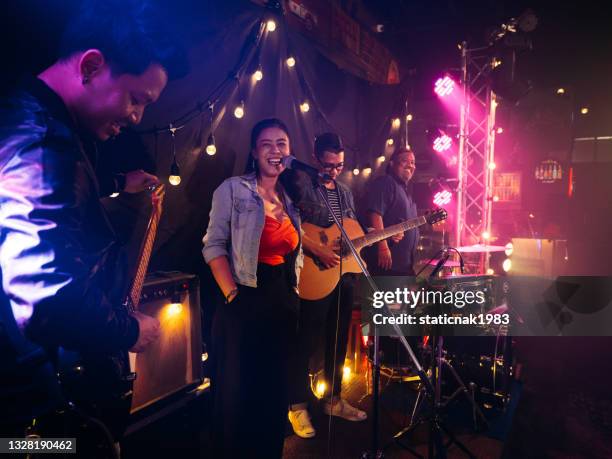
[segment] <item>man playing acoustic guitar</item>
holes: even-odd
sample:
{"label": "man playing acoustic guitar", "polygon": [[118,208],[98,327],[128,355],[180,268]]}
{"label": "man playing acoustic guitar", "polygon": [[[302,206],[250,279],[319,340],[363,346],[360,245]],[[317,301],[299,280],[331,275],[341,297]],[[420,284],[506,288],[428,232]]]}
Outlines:
{"label": "man playing acoustic guitar", "polygon": [[[346,274],[329,295],[317,300],[301,300],[298,340],[298,355],[291,379],[289,419],[296,434],[303,438],[312,438],[315,434],[307,408],[308,393],[310,389],[310,383],[308,367],[309,360],[315,351],[320,338],[324,339],[325,359],[325,378],[330,386],[330,392],[324,403],[324,412],[329,415],[338,416],[351,421],[361,421],[367,418],[366,413],[352,406],[340,396],[344,362],[346,351],[353,299],[353,274]],[[344,165],[344,150],[340,138],[335,133],[326,133],[317,137],[314,147],[314,156],[320,172],[326,174],[333,180],[324,181],[322,189],[327,195],[331,207],[338,219],[346,218],[357,219],[352,193],[347,186],[335,180],[341,172]],[[309,178],[300,183],[300,197],[298,205],[301,209],[303,222],[323,227],[330,227],[335,222]],[[325,245],[304,233],[303,242],[305,252],[316,259],[325,268],[336,267],[341,262],[337,249],[333,244]]]}

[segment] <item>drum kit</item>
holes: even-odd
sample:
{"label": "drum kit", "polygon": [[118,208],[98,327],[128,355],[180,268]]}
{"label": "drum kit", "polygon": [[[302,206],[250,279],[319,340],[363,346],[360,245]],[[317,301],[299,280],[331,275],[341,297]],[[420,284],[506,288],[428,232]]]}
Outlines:
{"label": "drum kit", "polygon": [[[509,392],[509,382],[512,374],[511,359],[511,341],[505,330],[499,329],[494,330],[482,328],[482,336],[456,336],[443,338],[438,330],[422,331],[431,335],[416,339],[414,336],[411,344],[418,350],[419,359],[429,363],[430,373],[438,376],[436,387],[436,395],[440,408],[444,408],[457,398],[464,396],[471,406],[473,415],[473,425],[476,430],[481,421],[486,427],[488,423],[483,411],[491,408],[503,409],[508,400]],[[449,259],[447,249],[440,257],[428,261],[425,266],[450,268],[450,273],[439,278],[430,277],[430,285],[432,289],[465,290],[481,289],[490,291],[489,300],[481,312],[494,314],[498,312],[495,295],[496,276],[459,274],[457,267],[463,271],[462,262]],[[398,340],[394,337],[381,337],[382,368],[399,377],[399,381],[411,381],[411,363]],[[414,430],[428,416],[423,416],[424,391],[420,389],[412,412],[409,425],[395,435],[394,440],[398,445],[405,447],[399,440]],[[485,254],[505,251],[505,246],[477,244],[455,248],[460,258],[462,254]]]}

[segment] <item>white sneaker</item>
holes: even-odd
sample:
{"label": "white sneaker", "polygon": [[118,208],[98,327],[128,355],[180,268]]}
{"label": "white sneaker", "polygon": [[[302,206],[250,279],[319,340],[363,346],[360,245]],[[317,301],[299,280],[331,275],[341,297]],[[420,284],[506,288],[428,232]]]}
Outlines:
{"label": "white sneaker", "polygon": [[311,438],[315,436],[316,432],[311,422],[309,414],[306,409],[300,409],[296,410],[288,410],[288,416],[289,420],[296,435],[302,438]]}
{"label": "white sneaker", "polygon": [[327,402],[324,405],[324,410],[325,414],[332,416],[336,416],[351,421],[362,421],[367,419],[367,416],[366,412],[354,407],[349,404],[346,400],[341,399],[334,404]]}

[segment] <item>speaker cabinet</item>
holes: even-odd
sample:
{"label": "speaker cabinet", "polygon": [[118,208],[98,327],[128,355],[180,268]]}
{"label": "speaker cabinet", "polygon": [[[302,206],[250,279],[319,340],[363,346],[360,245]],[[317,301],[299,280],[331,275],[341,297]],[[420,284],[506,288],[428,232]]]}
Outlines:
{"label": "speaker cabinet", "polygon": [[199,281],[196,276],[175,272],[149,275],[145,281],[138,310],[143,313],[158,319],[161,325],[161,337],[142,353],[129,355],[136,374],[134,385],[131,413],[134,413],[183,389],[200,383],[202,378],[202,349],[199,286]]}

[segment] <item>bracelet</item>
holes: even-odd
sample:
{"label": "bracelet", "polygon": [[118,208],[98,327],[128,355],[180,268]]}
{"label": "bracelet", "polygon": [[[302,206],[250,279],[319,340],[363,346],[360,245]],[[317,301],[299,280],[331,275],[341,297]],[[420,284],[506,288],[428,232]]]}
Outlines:
{"label": "bracelet", "polygon": [[238,288],[235,288],[229,292],[225,297],[225,304],[229,304],[230,300],[230,298],[238,294],[239,292]]}

